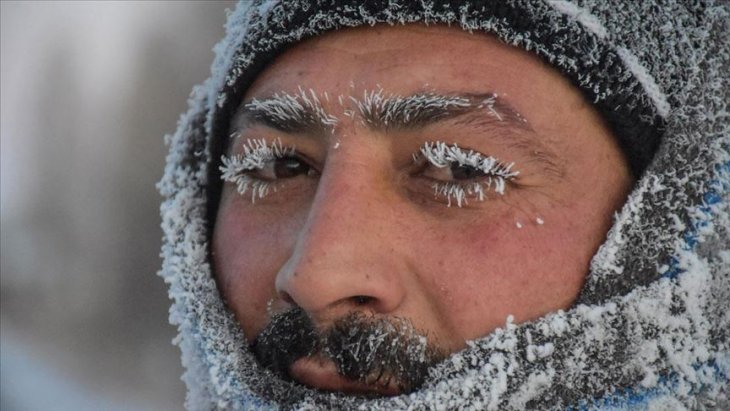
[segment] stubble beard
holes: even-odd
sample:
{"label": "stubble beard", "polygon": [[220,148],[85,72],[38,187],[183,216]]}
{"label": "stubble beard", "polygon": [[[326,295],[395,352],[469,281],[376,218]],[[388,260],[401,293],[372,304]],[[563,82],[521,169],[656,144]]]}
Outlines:
{"label": "stubble beard", "polygon": [[318,331],[304,310],[295,307],[287,311],[274,315],[268,325],[260,332],[251,345],[251,349],[260,364],[286,380],[291,380],[290,371],[292,364],[299,359],[317,357],[332,361],[340,375],[350,380],[362,382],[374,387],[396,386],[401,393],[407,393],[419,388],[427,378],[429,369],[446,358],[446,351],[429,342],[425,334],[416,330],[407,319],[378,317],[358,311],[352,312],[334,322],[324,330]]}

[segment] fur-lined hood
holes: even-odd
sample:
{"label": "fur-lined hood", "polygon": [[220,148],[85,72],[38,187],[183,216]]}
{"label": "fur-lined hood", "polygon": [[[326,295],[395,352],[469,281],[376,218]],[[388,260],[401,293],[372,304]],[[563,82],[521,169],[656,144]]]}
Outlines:
{"label": "fur-lined hood", "polygon": [[[217,47],[211,77],[192,91],[187,112],[181,117],[177,131],[166,139],[170,149],[160,189],[162,194],[163,264],[160,274],[169,286],[171,323],[177,325],[188,393],[185,406],[193,410],[269,408],[404,409],[635,409],[729,409],[730,335],[730,89],[730,9],[724,2],[654,1],[404,1],[269,1],[242,2],[229,16],[226,36]],[[576,304],[570,310],[554,312],[529,323],[506,325],[476,341],[432,370],[424,386],[413,393],[382,399],[361,399],[317,392],[297,384],[279,380],[259,366],[247,348],[241,328],[220,297],[209,261],[209,221],[220,185],[217,173],[222,137],[243,92],[268,61],[293,43],[333,29],[376,24],[447,24],[468,30],[492,33],[505,42],[533,52],[562,71],[582,89],[614,127],[622,127],[609,111],[641,110],[640,121],[647,124],[625,144],[647,145],[656,134],[656,147],[641,160],[639,179],[591,264],[589,276]],[[616,102],[614,87],[605,86],[587,67],[598,53],[614,57],[632,89],[637,101]],[[583,57],[559,50],[577,35],[591,42]],[[547,45],[535,38],[537,30],[552,30],[560,34]],[[515,24],[514,15],[526,16],[533,25]]]}

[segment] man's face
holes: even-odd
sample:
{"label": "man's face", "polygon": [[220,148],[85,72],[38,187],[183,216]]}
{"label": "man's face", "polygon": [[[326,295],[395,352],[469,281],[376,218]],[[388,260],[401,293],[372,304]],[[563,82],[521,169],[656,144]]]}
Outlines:
{"label": "man's face", "polygon": [[[622,204],[632,181],[620,150],[594,110],[565,79],[531,55],[486,36],[443,27],[367,27],[336,32],[303,43],[287,51],[262,72],[246,94],[232,131],[228,163],[212,244],[215,269],[220,288],[250,341],[261,336],[261,346],[291,343],[270,359],[297,381],[319,389],[390,394],[417,387],[418,380],[402,382],[394,368],[408,368],[413,364],[382,366],[376,379],[371,368],[361,373],[343,371],[338,346],[348,344],[332,336],[292,353],[291,337],[307,322],[314,332],[330,336],[333,324],[346,334],[364,334],[359,344],[386,328],[389,341],[406,334],[399,347],[406,354],[425,335],[434,360],[465,347],[465,342],[488,334],[512,316],[519,323],[571,305],[582,286],[591,259],[610,226],[612,213]],[[369,353],[382,358],[383,350]]]}

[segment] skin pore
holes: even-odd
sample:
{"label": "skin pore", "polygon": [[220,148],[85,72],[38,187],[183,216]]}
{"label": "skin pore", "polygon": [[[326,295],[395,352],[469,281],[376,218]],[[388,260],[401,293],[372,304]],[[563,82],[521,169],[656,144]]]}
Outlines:
{"label": "skin pore", "polygon": [[[374,319],[398,319],[427,337],[429,344],[446,354],[463,349],[466,341],[487,335],[512,315],[518,323],[570,306],[580,290],[592,258],[610,226],[612,214],[624,201],[633,181],[620,149],[597,113],[561,75],[526,52],[505,45],[491,37],[454,28],[414,26],[381,26],[344,30],[308,40],[288,50],[261,73],[245,95],[238,118],[234,121],[228,159],[242,160],[230,166],[219,205],[212,246],[218,285],[249,341],[253,341],[277,315],[297,308],[314,330],[324,331],[348,315],[361,312]],[[354,381],[324,355],[316,354],[288,364],[288,377],[315,388],[353,393],[396,394],[414,385],[398,383],[396,378]],[[456,102],[452,110],[420,111],[419,122],[406,112],[429,98]],[[512,176],[494,171],[511,165]]]}

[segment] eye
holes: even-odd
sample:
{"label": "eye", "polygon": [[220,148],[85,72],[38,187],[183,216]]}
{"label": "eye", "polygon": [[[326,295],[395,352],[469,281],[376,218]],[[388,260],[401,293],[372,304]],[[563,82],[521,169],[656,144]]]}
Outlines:
{"label": "eye", "polygon": [[279,185],[288,180],[303,176],[309,177],[317,174],[316,170],[296,154],[294,147],[284,147],[278,139],[269,144],[266,140],[249,139],[243,146],[243,153],[230,156],[221,157],[222,164],[220,168],[222,180],[235,184],[239,193],[243,195],[250,192],[252,202],[264,197],[273,191],[277,191]]}
{"label": "eye", "polygon": [[484,171],[470,165],[466,165],[455,162],[446,167],[438,167],[430,163],[428,165],[422,173],[423,176],[437,180],[446,182],[455,180],[460,181],[470,180],[483,177],[487,175]]}
{"label": "eye", "polygon": [[493,157],[471,150],[462,149],[455,144],[451,145],[441,142],[425,143],[419,152],[414,155],[414,161],[423,163],[420,172],[421,177],[432,181],[431,186],[437,198],[442,198],[446,200],[449,207],[454,201],[460,207],[467,204],[472,198],[483,202],[487,197],[487,192],[492,191],[497,194],[503,195],[506,187],[506,183],[516,178],[520,172],[512,170],[513,163],[506,164]]}
{"label": "eye", "polygon": [[289,156],[281,158],[275,158],[266,162],[263,167],[257,170],[251,170],[250,174],[264,180],[271,180],[288,179],[303,175],[311,175],[314,171],[311,167],[302,160],[293,156]]}
{"label": "eye", "polygon": [[482,170],[481,170],[469,165],[456,164],[452,164],[450,168],[451,173],[454,179],[459,180],[466,180],[486,176],[486,173]]}

